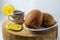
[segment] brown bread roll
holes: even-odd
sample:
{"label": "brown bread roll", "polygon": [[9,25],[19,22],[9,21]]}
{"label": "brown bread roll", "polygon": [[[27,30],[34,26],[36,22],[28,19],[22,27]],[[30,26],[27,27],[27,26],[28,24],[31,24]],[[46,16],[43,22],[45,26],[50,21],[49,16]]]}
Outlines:
{"label": "brown bread roll", "polygon": [[43,21],[42,26],[47,27],[49,27],[55,24],[55,21],[52,15],[48,13],[43,13]]}
{"label": "brown bread roll", "polygon": [[43,15],[40,10],[32,10],[26,15],[25,20],[25,24],[30,28],[35,28],[35,29],[40,27],[40,26],[42,23]]}

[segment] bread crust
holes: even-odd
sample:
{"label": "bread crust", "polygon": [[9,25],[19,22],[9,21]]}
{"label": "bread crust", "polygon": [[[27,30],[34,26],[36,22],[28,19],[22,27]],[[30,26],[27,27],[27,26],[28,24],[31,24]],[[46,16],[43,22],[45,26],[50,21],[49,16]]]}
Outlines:
{"label": "bread crust", "polygon": [[48,13],[43,13],[43,21],[42,25],[46,27],[48,27],[52,26],[55,22],[55,21],[52,15]]}
{"label": "bread crust", "polygon": [[25,20],[25,24],[29,27],[35,28],[39,28],[42,23],[43,15],[40,10],[32,10],[26,15]]}

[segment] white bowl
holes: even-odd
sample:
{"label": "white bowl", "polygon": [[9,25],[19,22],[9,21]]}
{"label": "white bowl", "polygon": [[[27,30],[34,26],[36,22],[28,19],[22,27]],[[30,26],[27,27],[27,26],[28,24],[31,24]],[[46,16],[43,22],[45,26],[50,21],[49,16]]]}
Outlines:
{"label": "white bowl", "polygon": [[47,28],[41,27],[38,29],[33,29],[26,27],[26,26],[23,22],[23,26],[26,30],[35,31],[42,31],[47,30],[52,28],[57,27],[57,23],[56,23],[52,26]]}

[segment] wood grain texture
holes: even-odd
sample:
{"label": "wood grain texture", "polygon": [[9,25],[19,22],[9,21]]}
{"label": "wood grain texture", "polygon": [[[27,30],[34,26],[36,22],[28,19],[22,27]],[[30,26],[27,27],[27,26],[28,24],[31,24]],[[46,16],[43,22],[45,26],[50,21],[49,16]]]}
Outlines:
{"label": "wood grain texture", "polygon": [[16,32],[17,31],[6,30],[5,28],[7,24],[12,23],[8,20],[7,20],[3,23],[2,27],[2,31],[3,37],[4,40],[57,40],[58,27],[57,26],[54,28],[44,31],[34,32],[26,30],[23,28],[23,30]]}

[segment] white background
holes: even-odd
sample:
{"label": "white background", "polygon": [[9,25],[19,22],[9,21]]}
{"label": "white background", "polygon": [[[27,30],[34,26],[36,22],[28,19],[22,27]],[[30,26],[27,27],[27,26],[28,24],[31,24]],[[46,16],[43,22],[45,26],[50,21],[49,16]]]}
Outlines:
{"label": "white background", "polygon": [[59,26],[58,31],[58,40],[60,39],[60,33],[59,35],[60,31],[60,26],[59,28],[60,24],[60,0],[0,0],[0,40],[3,40],[2,35],[2,24],[7,18],[8,17],[4,15],[1,11],[2,6],[5,4],[12,4],[13,5],[15,9],[21,10],[25,12],[25,15],[29,10],[34,9],[38,9],[42,11],[43,12],[48,12],[52,14],[57,22],[58,22],[58,28]]}

